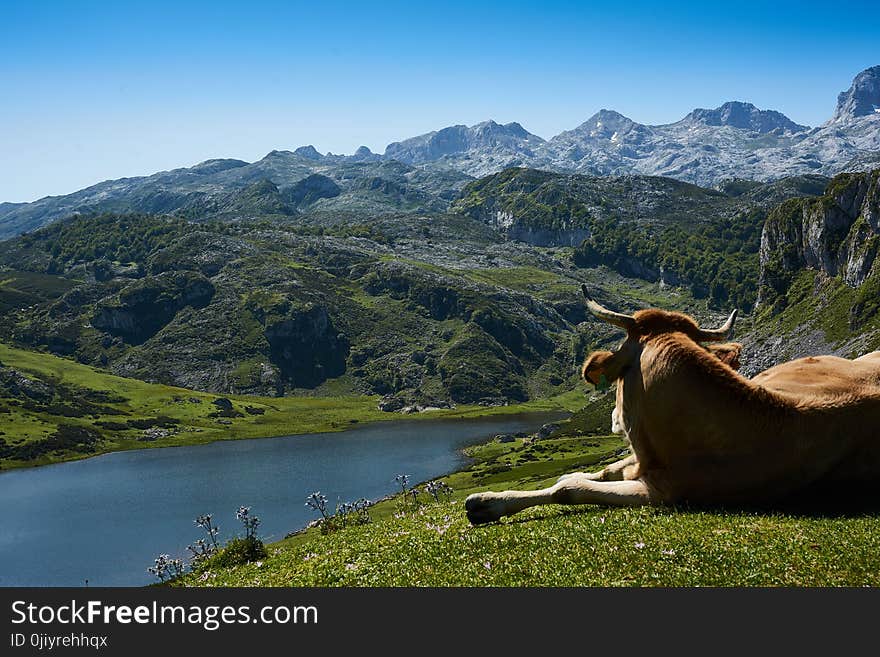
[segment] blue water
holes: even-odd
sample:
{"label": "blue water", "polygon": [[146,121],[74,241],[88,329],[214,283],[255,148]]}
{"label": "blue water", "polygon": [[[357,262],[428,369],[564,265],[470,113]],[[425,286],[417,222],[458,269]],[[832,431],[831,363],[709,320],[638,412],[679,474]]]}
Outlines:
{"label": "blue water", "polygon": [[375,500],[396,490],[395,474],[409,474],[414,484],[453,471],[466,463],[461,448],[500,433],[534,430],[560,414],[532,413],[467,420],[419,420],[372,423],[340,433],[311,434],[263,439],[219,442],[203,445],[120,452],[69,463],[0,473],[0,586],[83,586],[134,586],[154,582],[147,570],[159,552],[186,558],[186,546],[203,536],[193,522],[198,514],[213,513],[222,542],[241,531],[234,512],[243,504],[263,520],[258,534],[267,541],[277,540],[318,516],[304,505],[306,496],[317,489],[328,497],[331,505],[364,497]]}

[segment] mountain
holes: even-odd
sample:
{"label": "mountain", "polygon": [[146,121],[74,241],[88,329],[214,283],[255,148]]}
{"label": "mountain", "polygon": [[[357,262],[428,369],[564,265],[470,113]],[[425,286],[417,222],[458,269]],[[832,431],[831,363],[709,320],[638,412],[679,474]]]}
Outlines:
{"label": "mountain", "polygon": [[809,129],[808,126],[798,125],[779,112],[768,110],[760,110],[750,103],[736,102],[727,102],[715,110],[696,109],[686,116],[683,122],[692,123],[699,123],[709,126],[727,126],[764,134],[772,132],[778,134],[801,132]]}
{"label": "mountain", "polygon": [[230,159],[206,161],[189,168],[182,168],[146,176],[106,181],[65,196],[47,197],[31,203],[0,205],[0,240],[33,230],[57,220],[83,214],[113,212],[163,213],[201,220],[217,219],[234,220],[258,216],[290,217],[304,211],[347,212],[430,211],[443,209],[471,177],[456,171],[426,171],[392,160],[385,160],[363,147],[353,156],[320,155],[311,145],[292,152],[275,150],[253,163]]}
{"label": "mountain", "polygon": [[[657,126],[642,125],[613,111],[602,110],[573,131],[565,132],[550,140],[541,154],[543,167],[558,171],[572,171],[601,175],[643,174],[668,176],[697,184],[709,186],[724,178],[737,177],[764,180],[776,178],[756,165],[755,153],[760,149],[778,148],[792,143],[806,134],[806,128],[799,126],[779,113],[760,110],[746,103],[727,103],[714,110],[695,110],[679,122]],[[795,175],[802,172],[796,171],[786,175]]]}
{"label": "mountain", "polygon": [[857,75],[850,90],[839,95],[837,110],[830,121],[814,130],[796,123],[777,111],[759,109],[751,103],[732,101],[713,109],[695,109],[678,122],[662,125],[643,125],[612,110],[603,109],[575,129],[561,133],[545,142],[523,130],[504,141],[487,143],[469,136],[487,123],[471,127],[456,126],[390,145],[384,156],[422,165],[450,167],[478,176],[496,172],[509,165],[595,175],[641,174],[666,176],[708,187],[730,177],[764,181],[812,173],[829,176],[846,170],[867,169],[880,151],[880,82],[880,67],[870,68]]}
{"label": "mountain", "polygon": [[535,156],[535,151],[545,142],[541,138],[528,132],[518,123],[499,124],[491,120],[471,126],[456,125],[388,145],[383,156],[410,164],[420,164],[442,162],[473,176],[479,176],[521,163]]}
{"label": "mountain", "polygon": [[880,66],[874,66],[859,73],[855,78],[850,88],[838,96],[838,105],[830,123],[846,123],[867,116],[871,116],[880,113]]}
{"label": "mountain", "polygon": [[[337,216],[317,229],[290,223],[194,223],[167,217],[113,214],[76,218],[0,244],[0,303],[6,307],[0,318],[4,339],[67,356],[126,376],[204,390],[270,394],[375,394],[388,396],[383,406],[392,411],[406,406],[477,402],[499,404],[563,391],[575,374],[574,323],[585,318],[577,293],[577,269],[526,245],[508,241],[488,226],[454,214],[408,214],[370,218],[357,226]],[[562,289],[534,295],[525,291],[531,280],[557,279]],[[506,281],[503,271],[516,273],[522,282]]]}
{"label": "mountain", "polygon": [[[336,179],[315,173],[287,188],[264,178],[214,199],[216,213],[234,215],[235,221],[188,221],[180,218],[130,213],[77,217],[0,243],[0,332],[20,345],[51,351],[126,376],[213,392],[275,394],[381,394],[388,408],[465,402],[506,403],[560,391],[573,382],[582,345],[605,334],[580,335],[586,314],[577,289],[587,282],[599,297],[632,306],[646,296],[663,299],[667,286],[675,288],[675,304],[753,305],[758,274],[759,235],[773,199],[808,195],[821,181],[809,179],[734,187],[736,196],[663,177],[595,177],[513,168],[468,184],[445,212],[345,213],[301,210],[304,204],[335,201],[346,193]],[[390,178],[356,177],[360,187],[388,186]]]}
{"label": "mountain", "polygon": [[[312,144],[292,151],[275,150],[253,164],[233,159],[212,159],[197,165],[147,176],[107,181],[65,196],[49,197],[30,203],[0,203],[0,240],[73,215],[100,212],[168,213],[189,218],[233,220],[258,216],[291,218],[319,211],[367,213],[443,210],[469,180],[515,167],[591,175],[631,175],[664,176],[710,188],[731,180],[770,181],[812,174],[829,177],[841,172],[871,170],[880,160],[880,65],[858,73],[848,90],[840,94],[832,119],[815,129],[800,125],[778,112],[758,108],[747,102],[727,102],[714,109],[695,109],[679,121],[663,125],[643,125],[612,110],[603,109],[577,127],[545,141],[514,122],[505,124],[488,121],[471,126],[456,125],[388,145],[381,155],[362,145],[352,156],[321,154]],[[315,175],[331,180],[316,194],[305,192],[297,186],[319,182]],[[240,194],[261,196],[261,203],[235,199]]]}
{"label": "mountain", "polygon": [[871,173],[842,174],[834,179],[822,197],[817,199],[797,198],[782,203],[771,212],[762,233],[760,254],[761,276],[759,281],[762,304],[787,304],[786,295],[796,274],[805,269],[815,271],[826,279],[838,278],[849,287],[860,288],[872,274],[880,275],[880,261],[877,257],[880,252],[880,168]]}

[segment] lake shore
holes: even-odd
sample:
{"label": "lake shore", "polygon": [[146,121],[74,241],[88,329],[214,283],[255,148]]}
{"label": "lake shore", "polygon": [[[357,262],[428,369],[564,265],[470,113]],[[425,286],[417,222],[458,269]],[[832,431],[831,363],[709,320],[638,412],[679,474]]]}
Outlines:
{"label": "lake shore", "polygon": [[[26,468],[82,459],[117,451],[203,444],[221,441],[343,431],[363,423],[405,419],[470,418],[556,410],[575,411],[585,403],[583,391],[575,390],[553,397],[509,406],[481,406],[471,405],[406,414],[378,410],[379,397],[355,396],[321,397],[263,397],[207,393],[120,377],[54,355],[23,350],[0,343],[0,362],[38,380],[49,380],[61,390],[69,391],[70,401],[50,407],[31,404],[17,399],[0,399],[2,426],[0,437],[9,450],[20,449],[32,443],[36,448],[57,446],[28,459],[0,457],[0,471]],[[66,434],[90,436],[90,442],[82,444],[62,441]]]}

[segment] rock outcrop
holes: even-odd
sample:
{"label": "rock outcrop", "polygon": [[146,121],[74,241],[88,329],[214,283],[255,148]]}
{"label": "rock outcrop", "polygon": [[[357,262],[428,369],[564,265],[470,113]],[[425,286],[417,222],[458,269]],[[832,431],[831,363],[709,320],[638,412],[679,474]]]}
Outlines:
{"label": "rock outcrop", "polygon": [[794,275],[802,269],[812,269],[827,277],[839,277],[850,287],[860,286],[876,267],[878,250],[880,245],[880,168],[870,173],[840,175],[833,180],[823,196],[817,199],[790,199],[769,213],[762,235],[760,253],[759,305],[773,300],[779,295],[784,295]]}
{"label": "rock outcrop", "polygon": [[349,347],[348,339],[335,328],[325,307],[313,303],[302,307],[291,306],[284,315],[268,320],[265,329],[265,336],[270,346],[272,362],[279,368],[282,378],[293,387],[313,388],[327,379],[341,375],[345,370]]}
{"label": "rock outcrop", "polygon": [[119,337],[129,344],[140,344],[154,335],[174,317],[184,307],[202,308],[210,302],[215,290],[214,285],[202,275],[191,272],[168,272],[139,280],[123,288],[118,295],[105,299],[98,303],[90,322],[93,327]]}

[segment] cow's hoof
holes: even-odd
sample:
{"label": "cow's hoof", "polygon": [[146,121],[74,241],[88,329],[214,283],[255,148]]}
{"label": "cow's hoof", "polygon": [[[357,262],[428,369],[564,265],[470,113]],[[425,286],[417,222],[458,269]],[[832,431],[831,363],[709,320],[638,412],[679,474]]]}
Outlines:
{"label": "cow's hoof", "polygon": [[498,500],[492,498],[492,494],[480,493],[470,495],[466,498],[465,505],[466,514],[469,521],[472,525],[479,525],[494,522],[500,519],[503,514],[500,503]]}

